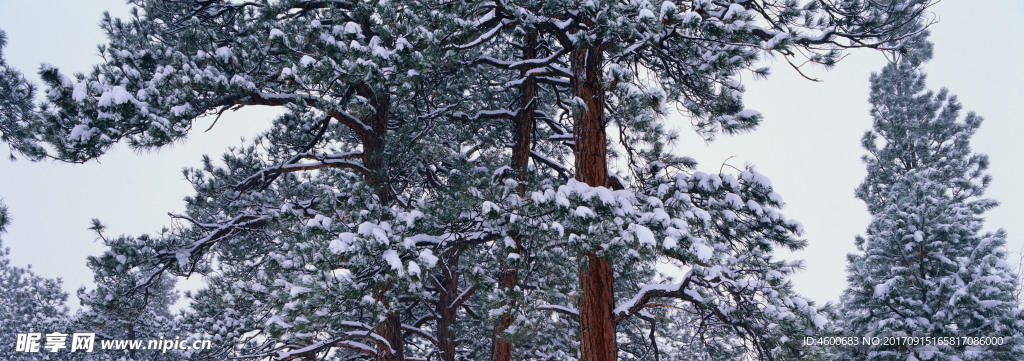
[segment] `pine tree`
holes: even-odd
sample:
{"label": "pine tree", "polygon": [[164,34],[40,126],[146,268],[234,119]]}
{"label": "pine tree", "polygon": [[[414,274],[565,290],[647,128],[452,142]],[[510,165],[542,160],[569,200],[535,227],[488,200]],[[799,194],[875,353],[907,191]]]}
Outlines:
{"label": "pine tree", "polygon": [[[774,250],[801,248],[801,226],[778,212],[783,203],[766,178],[749,168],[729,175],[694,172],[694,160],[666,153],[672,138],[664,123],[670,106],[680,106],[705,137],[754,129],[762,116],[743,107],[740,73],[767,74],[755,66],[765,50],[788,58],[810,53],[809,61],[831,67],[848,47],[890,48],[911,32],[929,1],[776,3],[756,1],[741,5],[710,2],[532,1],[511,2],[383,1],[139,1],[131,20],[104,19],[110,43],[102,49],[105,60],[90,73],[68,77],[49,67],[41,73],[50,90],[17,150],[46,143],[50,156],[75,163],[95,159],[120,140],[141,148],[159,147],[184,138],[201,117],[249,106],[270,106],[280,112],[267,132],[184,174],[196,190],[172,233],[146,241],[152,255],[140,265],[136,288],[157,287],[164,274],[204,275],[209,286],[191,297],[191,310],[180,319],[182,329],[213,334],[217,349],[191,355],[196,358],[345,359],[490,359],[611,360],[617,359],[777,359],[800,353],[792,337],[823,322],[813,304],[792,292],[787,277],[801,265],[776,259]],[[660,275],[654,265],[667,259],[683,275]]]}
{"label": "pine tree", "polygon": [[[67,294],[62,290],[60,279],[49,279],[35,274],[31,269],[12,266],[9,258],[10,250],[3,247],[0,241],[0,335],[5,341],[0,344],[0,358],[13,361],[26,361],[52,357],[47,350],[41,348],[46,338],[40,340],[40,348],[38,353],[20,352],[14,351],[18,334],[38,333],[43,334],[58,332],[62,333],[67,332],[69,319],[67,304]],[[0,234],[4,233],[10,218],[6,206],[0,202]]]}
{"label": "pine tree", "polygon": [[[546,47],[566,55],[562,62],[553,57],[531,62],[482,59],[486,63],[512,70],[534,66],[534,74],[553,74],[565,80],[560,84],[568,95],[558,102],[561,113],[572,121],[564,127],[572,130],[573,166],[560,168],[578,181],[549,191],[569,199],[559,203],[563,207],[604,192],[581,190],[580,181],[587,187],[625,188],[622,179],[611,174],[606,126],[617,125],[621,135],[620,143],[642,191],[656,181],[650,175],[687,161],[666,157],[660,159],[664,136],[659,121],[670,102],[687,109],[704,136],[752,129],[761,120],[758,113],[742,109],[742,86],[732,79],[738,70],[752,66],[762,48],[791,57],[794,48],[813,50],[812,62],[833,65],[839,53],[839,40],[850,40],[846,46],[879,46],[899,39],[900,30],[912,29],[923,3],[866,4],[847,2],[819,8],[817,3],[801,8],[794,4],[752,4],[753,12],[740,5],[726,6],[700,1],[688,6],[665,2],[659,9],[644,2],[581,2],[567,9],[554,2],[537,1],[520,4],[486,3],[474,24],[490,29],[473,42],[477,44],[498,39],[501,28],[525,23],[553,39]],[[619,321],[615,287],[637,290],[650,279],[615,278],[616,258],[632,259],[638,237],[631,236],[634,231],[646,235],[651,229],[620,217],[638,210],[607,208],[609,218],[595,214],[595,220],[579,223],[596,205],[583,202],[579,212],[553,216],[554,224],[572,224],[567,250],[579,263],[579,303],[581,358],[589,360],[615,359],[616,325]],[[645,292],[627,300],[647,300],[653,297],[673,299],[673,293]],[[823,38],[808,37],[802,32],[808,28],[827,29]],[[784,236],[775,240],[785,247],[799,247],[799,242]],[[623,262],[630,273],[646,274],[634,266],[645,262]],[[634,70],[638,67],[656,74],[653,83]],[[754,24],[760,20],[776,25],[770,32]],[[693,256],[677,258],[685,266],[693,265]],[[738,238],[759,234],[763,229],[752,229]],[[734,234],[728,233],[720,241],[726,244]],[[768,358],[772,352],[758,348],[758,352]],[[641,193],[634,197],[644,200],[653,195]],[[677,296],[700,307],[702,302]],[[656,258],[660,249],[647,255]],[[718,192],[717,186],[704,189]]]}
{"label": "pine tree", "polygon": [[[95,219],[93,228],[108,249],[103,255],[88,257],[87,265],[94,273],[95,289],[88,290],[84,287],[79,289],[78,295],[83,307],[75,317],[73,327],[76,331],[96,334],[97,340],[172,340],[183,336],[169,307],[178,299],[174,286],[176,280],[169,274],[142,286],[147,277],[140,268],[152,254],[150,236],[107,238],[102,234],[103,226]],[[101,350],[90,356],[97,360],[183,360],[179,350],[129,350]]]}
{"label": "pine tree", "polygon": [[1024,332],[1024,317],[1013,295],[1018,283],[1006,260],[1005,231],[983,232],[983,214],[997,205],[995,200],[982,198],[991,178],[986,172],[989,165],[987,156],[971,152],[970,139],[981,125],[982,118],[971,112],[961,118],[961,104],[944,88],[937,93],[927,90],[921,64],[931,58],[931,44],[921,39],[903,58],[885,66],[880,73],[871,74],[871,99],[873,128],[865,133],[862,143],[868,154],[863,157],[869,173],[856,192],[873,216],[865,236],[856,238],[858,253],[849,255],[848,278],[849,285],[843,295],[842,333],[850,335],[876,337],[1002,337],[1004,345],[931,344],[900,346],[860,346],[843,350],[838,356],[844,360],[1018,360],[1024,356],[1021,336]]}
{"label": "pine tree", "polygon": [[[43,149],[33,143],[31,133],[27,128],[33,115],[34,106],[35,86],[26,80],[21,72],[8,66],[3,58],[3,49],[6,45],[6,33],[0,29],[0,140],[9,144],[13,149],[17,149],[22,153],[31,158],[40,158],[44,153]],[[12,152],[11,157],[15,157]]]}
{"label": "pine tree", "polygon": [[[445,61],[431,43],[443,35],[427,29],[429,13],[402,4],[301,1],[234,3],[201,1],[175,3],[139,2],[132,20],[105,19],[103,25],[112,42],[103,52],[108,61],[74,80],[50,69],[42,74],[53,90],[36,129],[55,150],[54,156],[71,161],[88,161],[122,138],[135,147],[158,147],[184,137],[197,117],[247,106],[272,106],[284,112],[256,145],[245,146],[226,156],[224,168],[211,165],[188,173],[202,196],[191,199],[188,213],[177,216],[191,227],[154,245],[157,252],[150,279],[159,279],[158,272],[205,273],[226,278],[214,284],[226,306],[245,295],[255,298],[255,308],[243,313],[262,318],[268,347],[242,350],[257,355],[268,350],[305,357],[343,346],[382,360],[404,359],[403,298],[426,278],[404,267],[430,251],[402,240],[416,213],[415,191],[404,186],[419,181],[422,161],[401,154],[411,152],[426,157],[422,137],[436,117],[429,112],[446,105],[448,92],[439,94],[447,69],[432,67]],[[326,247],[340,232],[352,236],[341,258]],[[322,281],[343,269],[354,275],[339,286]],[[238,285],[256,282],[268,291],[253,293],[252,288]],[[244,260],[238,256],[252,250],[263,251]],[[310,268],[323,273],[310,279]],[[321,296],[309,302],[309,291]],[[310,310],[329,312],[313,317]],[[252,326],[249,319],[235,324]],[[369,344],[356,346],[352,338]],[[264,277],[253,275],[258,267]],[[296,302],[308,305],[296,310]]]}

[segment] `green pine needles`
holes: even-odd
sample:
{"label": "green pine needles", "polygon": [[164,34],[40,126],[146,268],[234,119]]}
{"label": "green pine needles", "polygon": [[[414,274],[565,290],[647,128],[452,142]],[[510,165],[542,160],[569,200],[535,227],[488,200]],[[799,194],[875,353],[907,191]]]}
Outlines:
{"label": "green pine needles", "polygon": [[[970,139],[983,120],[972,112],[961,118],[961,104],[944,89],[937,93],[925,89],[925,76],[919,66],[931,57],[931,44],[922,39],[905,57],[871,76],[871,96],[873,127],[863,138],[868,175],[855,194],[867,204],[873,218],[865,235],[857,238],[858,253],[849,255],[849,285],[843,295],[841,319],[842,333],[849,336],[888,337],[957,338],[955,344],[928,338],[927,344],[858,346],[847,348],[837,354],[840,360],[1018,360],[1024,357],[1024,322],[1014,292],[1018,286],[1015,275],[1006,261],[1005,231],[983,232],[983,213],[997,205],[996,201],[982,197],[989,181],[987,156],[971,152]],[[989,338],[1003,338],[997,346]]]}
{"label": "green pine needles", "polygon": [[[696,160],[669,152],[676,138],[667,122],[680,115],[704,138],[755,130],[765,116],[744,106],[744,75],[767,76],[766,56],[782,57],[790,64],[834,65],[850,47],[893,51],[924,28],[929,0],[692,1],[600,0],[584,1],[300,0],[133,0],[129,19],[102,19],[110,43],[100,48],[104,60],[86,74],[67,75],[50,66],[40,71],[47,90],[40,103],[0,120],[0,136],[28,158],[83,162],[96,159],[120,142],[136,148],[158,148],[187,138],[198,119],[249,106],[275,109],[274,123],[254,139],[182,172],[195,190],[170,229],[157,235],[105,239],[109,252],[88,260],[97,277],[97,289],[80,293],[86,310],[80,324],[122,337],[123,324],[137,336],[160,337],[170,328],[184,338],[212,339],[213,349],[160,356],[196,360],[586,360],[790,360],[810,357],[799,337],[817,332],[828,323],[815,303],[793,292],[789,278],[802,264],[778,258],[777,251],[803,248],[802,225],[782,214],[783,200],[766,177],[750,168],[712,174],[695,171]],[[203,277],[206,288],[186,295],[189,307],[180,314],[169,313],[175,276]],[[965,174],[961,192],[974,193],[974,182]],[[964,206],[981,211],[991,204],[979,201]],[[981,158],[963,171],[983,170]],[[122,357],[153,360],[142,352]],[[970,288],[963,302],[979,294]]]}

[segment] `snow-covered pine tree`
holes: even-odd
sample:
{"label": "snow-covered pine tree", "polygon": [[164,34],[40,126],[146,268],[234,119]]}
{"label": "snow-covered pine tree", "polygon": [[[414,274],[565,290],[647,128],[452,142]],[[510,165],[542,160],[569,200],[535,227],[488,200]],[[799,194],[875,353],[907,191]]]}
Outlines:
{"label": "snow-covered pine tree", "polygon": [[[32,117],[35,105],[33,101],[35,94],[35,87],[25,79],[21,72],[8,66],[4,60],[3,49],[6,45],[6,33],[0,29],[0,141],[8,143],[11,148],[15,149],[31,158],[38,158],[44,154],[43,149],[33,144],[31,132],[27,128]],[[9,156],[14,157],[13,153]]]}
{"label": "snow-covered pine tree", "polygon": [[[87,265],[94,273],[95,289],[88,290],[84,287],[79,289],[78,295],[83,307],[74,319],[72,328],[77,332],[95,333],[98,340],[171,340],[185,336],[180,332],[170,308],[178,297],[175,287],[176,278],[167,273],[154,280],[148,280],[144,269],[140,269],[140,265],[145,266],[153,255],[152,242],[147,234],[136,237],[121,236],[116,238],[108,238],[102,234],[103,226],[95,219],[92,228],[103,241],[108,250],[101,255],[88,257]],[[127,361],[142,360],[166,361],[186,359],[181,350],[130,350],[103,350],[89,356],[96,360],[123,360]]]}
{"label": "snow-covered pine tree", "polygon": [[[9,258],[10,250],[2,246],[0,241],[0,335],[4,340],[0,345],[0,359],[15,361],[28,361],[51,357],[47,349],[40,348],[41,353],[15,352],[16,341],[19,334],[36,333],[46,334],[56,332],[67,332],[69,319],[67,304],[67,294],[62,290],[60,279],[48,279],[35,274],[31,269],[12,266]],[[6,206],[0,202],[0,234],[3,234],[10,219]],[[45,342],[45,338],[40,340],[39,347]]]}
{"label": "snow-covered pine tree", "polygon": [[[500,163],[492,163],[490,179],[475,186],[481,189],[496,188],[491,197],[473,202],[475,212],[483,211],[486,221],[479,226],[480,231],[503,240],[491,246],[478,247],[476,252],[492,266],[491,275],[481,280],[481,284],[497,283],[497,287],[477,287],[477,293],[489,311],[487,319],[492,337],[488,358],[503,361],[518,357],[566,359],[575,352],[575,334],[571,332],[552,333],[555,329],[572,330],[565,325],[575,314],[556,320],[555,312],[568,310],[554,305],[570,305],[566,293],[573,289],[570,275],[574,273],[561,250],[546,250],[544,246],[550,242],[551,230],[540,230],[547,220],[535,218],[526,198],[529,192],[569,179],[570,174],[560,160],[572,152],[565,144],[572,140],[557,98],[568,89],[568,81],[551,68],[551,64],[561,64],[565,53],[551,34],[542,30],[543,24],[528,13],[545,4],[541,2],[522,1],[509,8],[499,9],[503,4],[491,2],[469,2],[448,11],[454,47],[479,81],[468,85],[473,89],[468,93],[479,105],[463,118],[501,130],[490,139],[482,138],[477,140],[487,147],[495,138],[508,145],[508,151],[499,148]],[[535,337],[540,333],[552,336]]]}
{"label": "snow-covered pine tree", "polygon": [[864,236],[856,239],[858,253],[848,255],[848,286],[842,297],[841,331],[844,335],[876,337],[1002,337],[1000,345],[963,344],[881,345],[844,348],[835,357],[841,360],[1018,360],[1024,358],[1024,321],[1020,306],[1013,297],[1018,282],[1006,261],[1005,232],[1000,230],[993,233],[983,231],[983,213],[997,205],[995,200],[982,198],[989,181],[987,156],[971,152],[970,141],[983,119],[972,112],[961,118],[961,104],[944,88],[937,93],[927,90],[921,64],[930,59],[932,45],[923,38],[908,48],[906,56],[889,64],[870,78],[873,128],[865,133],[862,143],[868,154],[863,157],[868,174],[855,193],[866,205],[873,218]]}
{"label": "snow-covered pine tree", "polygon": [[[773,259],[774,247],[800,248],[799,225],[776,212],[782,202],[765,177],[750,171],[715,175],[691,171],[692,160],[664,154],[670,136],[662,125],[669,104],[680,104],[705,136],[753,129],[761,116],[743,108],[739,73],[752,67],[763,50],[789,57],[808,50],[814,63],[833,65],[842,46],[886,47],[899,41],[906,24],[915,24],[927,1],[720,4],[708,1],[644,2],[491,1],[459,3],[435,1],[173,1],[139,1],[134,19],[104,21],[111,43],[104,50],[106,61],[87,76],[67,77],[50,68],[42,73],[50,88],[41,116],[26,126],[35,133],[19,148],[48,143],[55,157],[75,162],[96,158],[119,139],[140,147],[156,147],[183,138],[201,115],[258,105],[278,107],[284,114],[259,138],[185,173],[196,189],[185,213],[174,216],[188,226],[153,242],[156,270],[206,274],[210,287],[196,294],[182,327],[213,334],[220,348],[196,357],[402,359],[553,359],[678,359],[773,358],[786,356],[797,332],[818,319],[813,305],[791,293],[786,276],[799,265]],[[666,258],[684,270],[684,277],[658,277],[653,266]],[[617,158],[628,164],[621,178],[611,173]],[[618,336],[643,343],[617,350]],[[618,142],[606,140],[606,125],[618,128]],[[531,102],[531,81],[540,85]]]}
{"label": "snow-covered pine tree", "polygon": [[[579,1],[567,6],[554,0],[516,3],[486,2],[473,24],[488,29],[474,43],[492,41],[504,28],[525,22],[553,41],[545,45],[552,54],[565,54],[528,61],[483,61],[512,70],[532,67],[534,72],[569,84],[556,104],[572,135],[573,166],[563,168],[577,180],[535,198],[541,203],[560,197],[557,205],[575,211],[552,215],[553,224],[565,225],[569,241],[561,246],[579,264],[579,289],[572,292],[578,297],[582,360],[615,360],[617,324],[646,306],[630,302],[675,298],[693,307],[715,309],[716,301],[685,297],[687,287],[701,288],[695,283],[683,281],[670,292],[659,292],[669,286],[643,285],[655,280],[637,275],[664,253],[657,246],[643,257],[635,249],[645,247],[649,236],[660,240],[667,234],[651,234],[649,211],[664,205],[641,203],[657,198],[650,187],[664,169],[689,162],[662,155],[665,138],[660,122],[669,103],[679,104],[693,117],[699,131],[709,138],[719,131],[734,132],[752,129],[760,120],[759,114],[742,108],[742,86],[735,78],[739,71],[752,67],[764,49],[788,57],[799,49],[811,51],[810,61],[832,66],[838,58],[840,48],[854,46],[883,47],[896,43],[915,24],[928,2],[813,2],[809,4],[757,2],[742,4],[721,4],[705,1],[653,4],[646,2]],[[765,237],[760,233],[773,228],[795,231],[797,227],[774,215],[744,235],[730,230],[716,234],[709,249],[748,249],[725,245],[749,237],[776,242],[784,247],[799,247],[800,241],[778,233]],[[747,171],[739,177],[699,175],[692,180],[703,187],[678,187],[681,197],[704,191],[722,193],[721,180],[729,178],[730,191],[753,190],[763,177]],[[610,172],[607,125],[618,126],[620,141],[637,185],[626,184]],[[778,347],[760,343],[768,338],[760,327],[776,324],[769,320],[789,310],[762,319],[741,321],[748,329],[739,333],[760,357],[772,358]],[[783,275],[793,267],[771,262],[770,243],[754,247],[756,255],[734,257],[755,263],[765,261],[764,274]],[[686,269],[700,264],[691,243],[684,242],[689,249],[675,257]],[[763,288],[746,295],[754,299],[761,290],[775,297],[786,293],[781,283],[764,282]],[[735,211],[702,213],[724,218],[706,221],[711,225],[736,221]],[[720,201],[712,194],[708,205],[676,204],[680,216],[689,208],[716,207]],[[598,188],[626,189],[631,195],[612,196]],[[616,297],[615,286],[638,294],[631,298]],[[688,183],[683,173],[672,173],[668,178],[678,182]],[[613,205],[616,198],[640,200]],[[751,192],[742,195],[739,204],[756,195]],[[739,178],[756,185],[750,188],[740,185]],[[798,313],[809,311],[805,302]],[[764,208],[754,200],[758,213]],[[720,320],[729,326],[736,320]]]}
{"label": "snow-covered pine tree", "polygon": [[[444,35],[429,29],[431,11],[415,8],[416,3],[294,1],[237,3],[210,1],[163,2],[139,0],[132,20],[105,19],[103,25],[112,42],[103,51],[107,61],[74,81],[50,68],[42,73],[52,90],[36,131],[55,149],[54,156],[71,161],[87,161],[121,138],[136,147],[157,147],[184,137],[197,117],[247,106],[274,106],[284,112],[264,136],[224,157],[225,166],[209,165],[187,172],[201,196],[191,198],[188,212],[177,217],[191,227],[154,245],[160,262],[155,271],[217,273],[211,285],[221,287],[210,301],[260,320],[218,319],[207,321],[225,327],[251,327],[240,332],[260,331],[261,347],[242,349],[224,346],[235,355],[260,356],[269,351],[281,357],[305,357],[341,348],[387,360],[404,359],[403,320],[402,305],[417,288],[406,283],[426,281],[419,269],[433,266],[431,252],[404,238],[419,213],[414,186],[424,174],[421,159],[433,153],[418,146],[436,138],[423,139],[451,96],[444,73],[452,71],[433,42]],[[337,247],[325,246],[344,233]],[[234,301],[248,298],[253,303],[240,306]]]}

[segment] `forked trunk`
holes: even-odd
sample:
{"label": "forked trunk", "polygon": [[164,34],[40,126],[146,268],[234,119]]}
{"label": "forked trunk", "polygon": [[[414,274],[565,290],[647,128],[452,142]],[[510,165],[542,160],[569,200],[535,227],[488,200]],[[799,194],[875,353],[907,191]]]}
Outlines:
{"label": "forked trunk", "polygon": [[436,335],[438,345],[440,361],[456,361],[456,335],[452,327],[457,319],[457,311],[460,306],[459,275],[458,271],[460,254],[457,250],[441,258],[439,265],[440,271],[440,283],[434,285],[438,288],[439,298],[435,310],[438,317]]}

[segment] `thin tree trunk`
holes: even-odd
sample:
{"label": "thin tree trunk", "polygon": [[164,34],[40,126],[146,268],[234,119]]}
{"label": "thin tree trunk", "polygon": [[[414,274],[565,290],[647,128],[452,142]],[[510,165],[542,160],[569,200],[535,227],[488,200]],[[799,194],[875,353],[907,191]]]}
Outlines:
{"label": "thin tree trunk", "polygon": [[[531,142],[531,134],[533,130],[533,118],[536,107],[535,101],[537,90],[537,83],[535,77],[526,75],[530,69],[526,68],[521,71],[521,76],[526,78],[520,88],[520,107],[514,119],[514,142],[511,168],[520,184],[518,191],[519,197],[525,197]],[[511,324],[513,319],[512,310],[515,302],[509,302],[507,311],[501,317],[493,332],[493,338],[492,361],[511,361],[512,345],[504,334]],[[513,289],[518,282],[519,263],[517,259],[513,265],[503,265],[499,278],[499,287],[507,292]],[[538,35],[536,29],[529,29],[524,40],[523,60],[533,59],[537,58]],[[522,253],[522,236],[514,233],[511,237],[515,243],[517,253]]]}
{"label": "thin tree trunk", "polygon": [[[583,101],[585,108],[577,111],[574,115],[575,165],[576,179],[593,187],[604,187],[609,185],[606,144],[605,91],[601,82],[603,55],[600,49],[601,40],[597,39],[593,44],[573,50],[571,55],[572,79],[572,89],[575,96]],[[580,347],[581,361],[614,361],[617,357],[614,322],[612,312],[614,305],[613,270],[611,261],[591,251],[580,257],[579,283],[582,294],[579,303],[581,334]]]}
{"label": "thin tree trunk", "polygon": [[439,296],[436,311],[439,318],[436,333],[440,355],[439,361],[455,361],[456,336],[451,328],[456,321],[460,295],[458,283],[459,279],[458,269],[460,252],[455,251],[446,257],[442,257],[439,266],[442,278],[440,283],[435,285],[438,289]]}

